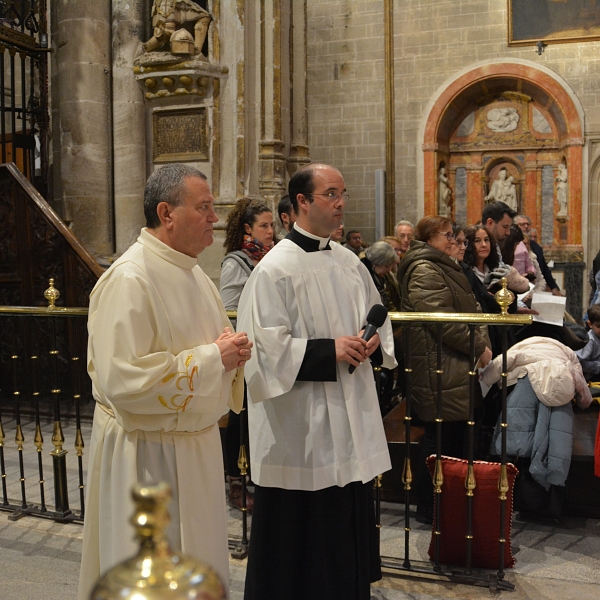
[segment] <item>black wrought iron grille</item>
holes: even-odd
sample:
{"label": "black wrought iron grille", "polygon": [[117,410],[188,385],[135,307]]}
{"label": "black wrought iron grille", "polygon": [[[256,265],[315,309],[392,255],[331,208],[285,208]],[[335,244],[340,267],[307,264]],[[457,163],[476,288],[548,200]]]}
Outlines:
{"label": "black wrought iron grille", "polygon": [[48,63],[47,56],[49,49],[47,22],[47,0],[26,0],[6,2],[0,0],[0,95],[0,131],[1,163],[14,162],[44,197],[48,198],[48,141],[49,123],[48,100]]}

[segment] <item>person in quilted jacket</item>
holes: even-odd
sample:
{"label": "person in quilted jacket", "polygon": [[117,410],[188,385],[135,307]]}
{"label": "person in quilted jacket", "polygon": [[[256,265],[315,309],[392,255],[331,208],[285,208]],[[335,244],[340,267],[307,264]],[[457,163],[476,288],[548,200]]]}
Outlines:
{"label": "person in quilted jacket", "polygon": [[[481,312],[460,265],[450,258],[455,241],[450,219],[439,216],[428,216],[420,220],[416,227],[414,238],[400,265],[399,278],[401,285],[401,311],[460,313]],[[417,483],[417,521],[431,522],[433,511],[433,487],[425,465],[425,458],[436,451],[437,345],[437,324],[428,323],[411,327],[412,406],[418,417],[424,422],[425,432],[416,469]],[[469,326],[465,324],[443,325],[442,342],[442,454],[463,458],[463,446],[469,414],[469,363],[470,341]],[[486,327],[475,327],[475,357],[479,367],[485,367],[493,357]],[[478,395],[476,404],[481,404],[480,387],[476,386]]]}

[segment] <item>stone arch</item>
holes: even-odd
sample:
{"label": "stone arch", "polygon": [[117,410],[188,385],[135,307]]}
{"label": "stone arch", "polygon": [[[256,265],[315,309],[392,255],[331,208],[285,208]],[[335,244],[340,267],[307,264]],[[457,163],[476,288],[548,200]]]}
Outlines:
{"label": "stone arch", "polygon": [[[511,61],[491,61],[466,69],[444,84],[430,102],[421,123],[422,155],[422,169],[421,180],[424,215],[436,212],[437,201],[436,194],[437,166],[442,160],[449,164],[452,153],[451,139],[458,127],[468,115],[502,95],[512,99],[525,98],[545,114],[551,123],[552,135],[552,153],[548,160],[555,168],[563,156],[569,168],[569,220],[561,226],[555,223],[554,245],[581,247],[582,204],[583,194],[582,157],[584,122],[582,105],[566,82],[550,70],[530,62],[516,59]],[[487,154],[477,162],[477,153],[473,152],[473,159],[467,167],[467,220],[474,223],[480,216],[482,198],[487,182],[486,177],[492,167],[506,158],[500,147],[487,150]],[[528,147],[526,143],[515,166],[520,171],[524,198],[522,209],[541,225],[541,180],[535,154],[543,145]]]}

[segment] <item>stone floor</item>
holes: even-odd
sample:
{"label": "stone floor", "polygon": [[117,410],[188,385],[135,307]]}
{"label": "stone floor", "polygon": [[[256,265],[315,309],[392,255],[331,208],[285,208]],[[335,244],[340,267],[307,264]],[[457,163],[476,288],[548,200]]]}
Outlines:
{"label": "stone floor", "polygon": [[[558,521],[527,521],[517,516],[513,519],[512,532],[513,552],[518,560],[515,568],[507,570],[506,579],[515,585],[515,591],[494,592],[488,588],[459,584],[447,579],[431,580],[430,576],[408,577],[401,572],[386,570],[383,580],[372,587],[372,600],[480,599],[503,595],[509,600],[570,600],[597,600],[600,596],[600,520],[565,518]],[[10,512],[0,512],[0,600],[39,600],[51,597],[63,600],[74,600],[76,596],[81,546],[82,527],[78,524],[58,524],[51,520],[29,516],[16,521],[9,521]],[[402,507],[392,504],[382,504],[381,550],[384,557],[404,557],[404,513]],[[20,504],[21,492],[19,463],[14,438],[14,424],[3,422],[6,435],[4,451],[8,495],[12,503]],[[25,423],[24,430],[26,440],[24,458],[27,502],[39,503],[39,486],[37,472],[37,454],[32,444],[33,426]],[[78,468],[76,454],[73,448],[74,432],[72,427],[65,427],[71,506],[79,511]],[[412,560],[425,562],[432,528],[412,522],[410,550]],[[245,561],[230,559],[230,600],[240,600],[243,596]],[[51,423],[42,425],[45,441],[43,457],[47,504],[53,504],[50,450]],[[241,531],[240,512],[231,509],[229,524],[230,536],[239,536]],[[89,440],[89,429],[84,428],[84,438]]]}

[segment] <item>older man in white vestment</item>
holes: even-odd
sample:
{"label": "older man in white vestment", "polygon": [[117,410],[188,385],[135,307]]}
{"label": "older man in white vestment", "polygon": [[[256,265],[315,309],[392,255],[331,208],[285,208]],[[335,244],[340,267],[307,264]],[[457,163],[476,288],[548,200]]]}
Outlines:
{"label": "older man in white vestment", "polygon": [[[240,298],[238,323],[255,343],[255,352],[246,366],[252,476],[256,489],[244,600],[369,600],[371,581],[381,578],[372,495],[373,478],[391,467],[370,360],[389,368],[395,368],[392,331],[389,319],[368,343],[360,337],[369,309],[381,299],[366,268],[354,254],[329,240],[329,234],[340,226],[347,197],[344,180],[337,168],[315,163],[298,171],[289,182],[289,194],[298,218],[289,235],[273,248],[254,270]],[[348,373],[350,365],[357,367],[353,374]]]}
{"label": "older man in white vestment", "polygon": [[134,509],[129,493],[134,483],[168,481],[174,494],[169,509],[173,520],[166,533],[172,546],[213,566],[228,586],[228,558],[223,463],[217,421],[230,407],[240,412],[243,394],[243,373],[239,370],[250,356],[252,344],[244,332],[233,334],[217,290],[199,266],[196,257],[213,242],[213,224],[218,220],[207,179],[198,169],[176,163],[157,170],[148,180],[144,194],[144,209],[147,225],[136,242],[101,277],[90,296],[88,364],[96,404],[89,460],[87,496],[79,600],[87,599],[97,577],[137,550],[129,521]]}

